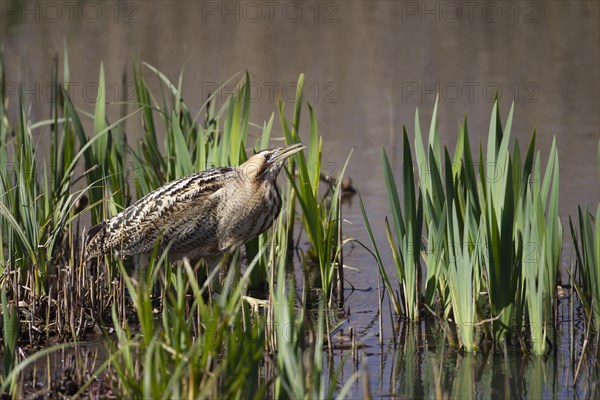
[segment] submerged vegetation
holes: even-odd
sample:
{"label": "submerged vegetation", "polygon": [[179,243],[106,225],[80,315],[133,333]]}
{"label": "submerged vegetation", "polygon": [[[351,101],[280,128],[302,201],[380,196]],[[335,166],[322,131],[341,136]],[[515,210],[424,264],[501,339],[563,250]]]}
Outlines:
{"label": "submerged vegetation", "polygon": [[[368,370],[341,377],[342,366],[324,362],[334,349],[348,349],[357,365],[361,347],[351,332],[351,346],[335,342],[336,322],[330,311],[344,313],[343,246],[354,241],[373,254],[384,287],[381,296],[373,295],[373,304],[379,302],[380,345],[384,296],[391,302],[393,339],[410,342],[395,368],[417,369],[410,355],[418,350],[417,322],[434,320],[448,336],[437,330],[436,353],[442,357],[446,339],[466,352],[520,344],[519,350],[543,356],[553,344],[552,327],[556,322],[563,231],[558,214],[559,166],[556,144],[543,164],[533,135],[524,155],[516,139],[511,147],[512,113],[502,125],[497,104],[493,107],[487,142],[473,153],[466,118],[460,128],[453,156],[441,146],[436,104],[425,146],[417,112],[413,145],[404,129],[402,184],[396,185],[395,173],[384,148],[382,152],[383,177],[392,213],[390,221],[369,220],[365,205],[359,201],[371,247],[342,235],[341,183],[350,155],[337,178],[321,188],[322,141],[312,106],[303,105],[303,75],[298,79],[295,103],[289,120],[282,100],[276,104],[280,129],[275,126],[275,113],[260,126],[250,123],[250,76],[240,78],[235,91],[220,105],[214,92],[194,115],[181,97],[182,77],[175,83],[148,63],[133,63],[134,101],[120,101],[119,117],[110,122],[106,103],[104,69],[100,66],[97,97],[93,115],[81,110],[70,100],[68,56],[65,50],[62,79],[58,77],[59,61],[53,62],[50,118],[34,123],[28,120],[22,93],[16,105],[16,123],[9,123],[3,64],[0,58],[0,271],[3,367],[0,374],[1,393],[19,397],[35,393],[59,392],[68,396],[192,398],[344,398],[354,382],[361,382],[365,397],[369,395]],[[133,271],[131,260],[109,255],[98,261],[84,262],[82,237],[85,228],[115,214],[164,183],[212,166],[241,165],[253,152],[275,145],[300,142],[301,120],[307,110],[306,149],[292,157],[281,180],[283,208],[273,227],[231,255],[216,269],[208,272],[202,262],[168,262],[165,254],[155,251],[147,268]],[[571,281],[596,332],[600,329],[600,229],[586,206],[570,224],[576,255]],[[459,370],[467,372],[451,393],[465,395],[472,391],[475,360],[469,353],[459,363]],[[50,372],[49,354],[72,350],[74,355],[64,370]],[[395,275],[389,273],[375,231],[385,232]],[[35,146],[34,131],[49,132],[50,144],[47,154]],[[81,349],[93,337],[106,349],[99,355]],[[294,253],[300,253],[304,275],[296,274],[290,266]],[[129,120],[142,119],[141,132],[129,132]],[[297,238],[301,233],[308,244],[299,247]]]}

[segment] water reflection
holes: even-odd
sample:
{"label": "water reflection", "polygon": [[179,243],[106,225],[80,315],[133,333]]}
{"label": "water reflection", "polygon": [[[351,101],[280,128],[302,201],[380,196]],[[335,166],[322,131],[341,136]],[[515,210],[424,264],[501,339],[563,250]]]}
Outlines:
{"label": "water reflection", "polygon": [[[565,348],[557,348],[546,356],[537,356],[520,353],[514,346],[485,347],[481,352],[475,354],[465,353],[449,345],[445,331],[430,321],[416,324],[400,322],[396,344],[390,339],[381,346],[368,347],[365,352],[370,380],[372,394],[379,398],[455,398],[459,399],[478,398],[530,399],[549,398],[588,398],[590,393],[596,390],[598,380],[596,352],[590,348],[583,358],[579,379],[574,385],[573,380],[576,365],[572,364]],[[582,342],[576,344],[576,359],[581,358]],[[353,394],[357,397],[364,388],[355,383]],[[350,366],[346,365],[345,371],[349,371]],[[341,357],[335,361],[341,362]]]}

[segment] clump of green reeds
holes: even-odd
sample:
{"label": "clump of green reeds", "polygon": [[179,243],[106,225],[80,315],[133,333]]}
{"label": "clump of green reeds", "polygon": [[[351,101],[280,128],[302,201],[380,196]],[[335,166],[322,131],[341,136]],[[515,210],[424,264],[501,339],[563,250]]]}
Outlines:
{"label": "clump of green reeds", "polygon": [[[576,257],[576,265],[581,281],[580,285],[574,280],[576,290],[584,306],[587,313],[593,321],[595,330],[600,332],[600,226],[596,220],[600,215],[600,201],[597,206],[595,215],[592,214],[587,205],[582,209],[580,205],[578,208],[577,223],[578,221],[579,231],[577,231],[571,217],[569,217],[570,228],[574,245]],[[598,176],[600,180],[600,140],[598,143]]]}
{"label": "clump of green reeds", "polygon": [[[469,352],[477,348],[474,334],[478,326],[496,342],[503,342],[511,328],[520,333],[523,321],[528,322],[533,352],[540,355],[547,351],[547,323],[552,320],[556,297],[555,288],[562,243],[562,229],[558,215],[558,156],[554,142],[542,180],[539,152],[535,157],[535,131],[532,136],[526,157],[522,162],[518,139],[510,152],[509,147],[513,112],[512,107],[503,129],[496,102],[492,111],[485,158],[483,145],[480,145],[478,158],[473,157],[466,120],[459,128],[458,141],[452,158],[446,148],[441,152],[436,102],[430,126],[428,145],[424,147],[418,113],[415,117],[415,149],[417,168],[420,178],[415,189],[412,154],[406,131],[403,135],[404,151],[403,165],[404,217],[391,167],[384,152],[383,161],[385,180],[393,216],[397,243],[388,227],[388,236],[404,298],[394,302],[397,313],[404,312],[411,321],[418,318],[421,298],[426,306],[446,319],[451,318],[455,321],[462,347]],[[427,249],[420,254],[427,267],[425,282],[421,283],[421,261],[417,255],[421,244],[421,220],[425,225]],[[394,289],[379,256],[376,256],[387,291],[394,294]],[[379,254],[363,206],[363,214],[375,253]],[[491,330],[485,326],[491,321]]]}
{"label": "clump of green reeds", "polygon": [[[312,108],[309,104],[309,136],[307,146],[307,158],[302,152],[295,156],[292,170],[288,172],[288,178],[294,190],[292,201],[298,200],[302,210],[302,222],[318,264],[320,273],[321,285],[326,303],[332,301],[334,285],[340,275],[338,271],[342,266],[340,262],[340,255],[342,243],[338,243],[338,233],[340,221],[340,212],[338,199],[340,195],[341,179],[345,172],[349,157],[343,167],[330,195],[331,202],[319,193],[319,187],[321,171],[321,159],[322,139],[319,135],[317,122]],[[299,128],[302,105],[304,78],[302,74],[298,79],[294,110],[291,127],[285,116],[283,100],[279,99],[278,103],[281,125],[287,144],[300,143]],[[297,182],[294,176],[297,170],[298,175]],[[342,292],[337,296],[343,296]]]}
{"label": "clump of green reeds", "polygon": [[[12,380],[39,357],[64,347],[50,348],[18,364],[17,349],[24,339],[35,345],[47,343],[50,336],[59,334],[60,340],[83,340],[94,324],[102,327],[110,355],[96,372],[97,383],[90,381],[81,387],[79,395],[100,384],[120,396],[149,397],[246,397],[277,393],[284,397],[311,397],[325,394],[326,382],[322,374],[322,347],[329,323],[322,312],[312,326],[305,328],[306,303],[302,302],[299,309],[281,291],[287,285],[283,267],[288,261],[288,240],[293,233],[294,220],[299,216],[317,253],[325,296],[329,300],[341,245],[338,240],[339,203],[320,196],[318,186],[322,144],[314,114],[309,105],[310,127],[307,156],[300,152],[287,172],[290,183],[281,190],[286,206],[274,228],[247,244],[244,258],[241,251],[231,258],[226,279],[215,296],[213,285],[218,274],[213,271],[204,282],[198,280],[200,264],[168,264],[160,254],[152,256],[148,268],[134,279],[129,274],[126,262],[110,255],[97,262],[83,262],[80,216],[89,212],[93,224],[122,210],[132,202],[170,180],[211,167],[240,164],[248,158],[247,149],[261,150],[269,146],[274,115],[260,127],[250,124],[250,82],[247,73],[222,105],[216,102],[218,91],[209,97],[195,116],[181,98],[182,75],[176,85],[157,69],[145,63],[133,63],[134,101],[121,101],[118,119],[109,121],[104,68],[100,65],[97,97],[92,114],[83,113],[73,103],[58,76],[58,60],[54,60],[50,118],[33,124],[26,119],[24,100],[20,97],[17,123],[13,128],[8,120],[1,58],[2,92],[0,127],[0,265],[4,327],[5,373]],[[245,296],[250,286],[262,287],[272,287],[268,313],[251,311]],[[280,101],[279,108],[286,143],[298,142],[303,79],[300,75],[293,127],[289,130]],[[32,135],[36,129],[50,135],[49,162],[35,147]],[[143,128],[140,142],[133,141],[125,123],[131,117],[142,118]],[[64,82],[69,82],[68,56],[65,49]],[[299,387],[295,376],[300,371],[309,378]],[[151,88],[150,79],[161,87],[158,96]],[[295,202],[301,202],[303,213],[296,215]],[[331,398],[337,382],[329,382]],[[24,393],[13,386],[11,393]],[[3,389],[11,384],[2,380]]]}
{"label": "clump of green reeds", "polygon": [[[397,242],[394,239],[389,223],[386,218],[385,224],[388,241],[391,249],[398,278],[401,288],[401,298],[394,297],[390,290],[396,314],[405,313],[412,322],[420,319],[421,305],[421,270],[420,257],[423,214],[423,205],[420,188],[417,196],[415,192],[415,186],[411,152],[406,131],[404,130],[403,134],[404,154],[403,182],[404,192],[404,213],[401,207],[393,173],[386,152],[382,149],[382,159],[386,186],[392,213],[392,219]],[[389,289],[390,281],[383,265],[379,262],[380,270]],[[366,220],[366,215],[361,201],[361,207]],[[371,241],[374,245],[373,237],[370,232]]]}
{"label": "clump of green reeds", "polygon": [[[6,291],[3,287],[2,289],[1,295],[3,323],[2,328],[2,335],[4,351],[3,363],[3,375],[0,380],[0,384],[3,386],[13,387],[14,382],[5,382],[6,378],[10,375],[14,367],[16,359],[16,349],[20,325],[19,327],[18,315],[15,306],[8,303]],[[1,394],[5,391],[0,391]]]}
{"label": "clump of green reeds", "polygon": [[384,175],[390,204],[392,208],[393,220],[398,244],[395,243],[389,225],[386,219],[386,230],[389,243],[392,251],[402,287],[404,309],[410,320],[418,320],[420,316],[421,300],[421,267],[420,260],[421,238],[423,215],[423,205],[420,188],[418,190],[418,198],[415,192],[414,174],[407,133],[404,129],[403,135],[404,151],[404,170],[403,177],[405,218],[403,218],[398,197],[393,174],[385,150],[383,150]]}
{"label": "clump of green reeds", "polygon": [[[91,303],[98,303],[99,292],[90,289],[91,277],[86,269],[81,268],[79,220],[81,213],[88,210],[85,194],[88,188],[77,188],[78,176],[85,176],[93,172],[91,167],[76,175],[76,168],[84,160],[84,154],[116,124],[104,128],[93,138],[77,149],[76,138],[82,132],[81,123],[64,89],[58,81],[58,60],[53,65],[50,118],[36,123],[29,122],[25,114],[26,105],[20,91],[17,97],[18,104],[17,123],[12,127],[7,118],[7,93],[2,89],[2,122],[0,132],[0,236],[2,244],[0,263],[3,285],[6,289],[8,301],[20,305],[18,310],[28,316],[27,337],[31,345],[54,334],[67,335],[74,339],[78,338],[93,322],[87,306]],[[38,155],[33,137],[36,129],[50,135],[50,149],[48,158]],[[68,67],[64,75],[68,82]],[[2,88],[5,83],[2,75]]]}
{"label": "clump of green reeds", "polygon": [[[118,379],[112,379],[114,392],[127,397],[141,397],[188,398],[221,396],[234,397],[264,393],[267,385],[259,379],[260,366],[265,347],[264,331],[265,319],[259,314],[251,315],[247,304],[242,301],[243,290],[258,258],[251,263],[239,282],[233,281],[240,259],[234,260],[234,267],[229,270],[221,296],[213,301],[206,299],[207,287],[197,280],[196,273],[188,262],[175,266],[165,263],[165,256],[150,265],[140,285],[135,285],[125,269],[121,270],[139,322],[139,330],[129,322],[120,320],[113,306],[113,322],[116,332],[116,340],[107,339],[111,354],[104,366],[109,374]],[[151,300],[152,288],[158,279],[161,283],[163,297],[161,310],[156,312]]]}

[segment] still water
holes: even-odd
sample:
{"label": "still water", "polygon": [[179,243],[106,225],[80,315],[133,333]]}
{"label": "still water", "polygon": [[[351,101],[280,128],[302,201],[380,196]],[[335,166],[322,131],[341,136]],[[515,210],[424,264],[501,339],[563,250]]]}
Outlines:
{"label": "still water", "polygon": [[[306,100],[314,106],[324,140],[324,173],[336,175],[350,151],[354,150],[347,173],[361,191],[379,242],[386,243],[382,220],[389,213],[380,164],[381,146],[386,146],[400,174],[398,137],[404,124],[412,136],[415,108],[419,108],[422,126],[427,130],[437,93],[440,97],[439,114],[442,143],[453,149],[458,123],[467,113],[473,144],[485,139],[493,100],[498,92],[503,118],[514,101],[513,135],[525,144],[535,128],[544,161],[556,136],[561,170],[559,214],[565,227],[579,204],[596,203],[600,197],[596,152],[600,129],[600,3],[593,1],[564,2],[556,1],[425,2],[399,1],[304,1],[300,2],[142,1],[62,3],[49,1],[1,2],[1,32],[6,68],[7,92],[15,98],[18,83],[23,81],[31,120],[47,118],[51,62],[56,53],[62,61],[64,45],[68,48],[72,96],[81,109],[93,112],[100,62],[104,62],[109,102],[133,97],[133,81],[121,78],[135,56],[157,67],[174,81],[183,73],[183,96],[193,110],[197,110],[209,94],[237,73],[247,70],[252,80],[253,121],[261,125],[275,110],[278,95],[291,106],[299,73],[305,73]],[[490,351],[467,357],[447,348],[438,327],[405,325],[400,333],[416,338],[394,348],[388,323],[381,348],[377,336],[377,272],[373,260],[357,247],[345,256],[345,263],[359,270],[348,270],[345,278],[356,286],[345,304],[351,309],[345,328],[353,327],[363,343],[371,391],[377,397],[395,395],[404,398],[436,396],[436,386],[447,396],[490,398],[590,397],[596,379],[587,375],[572,387],[573,371],[569,349],[568,300],[562,305],[554,352],[544,359]],[[355,200],[344,207],[345,235],[367,242],[358,205]],[[583,318],[576,309],[576,359],[582,342]],[[564,267],[573,261],[569,234],[565,230]],[[356,365],[349,361],[343,370],[344,379],[351,375]],[[48,142],[43,131],[35,133],[41,149]],[[127,131],[132,135],[141,128],[131,121]],[[361,396],[362,386],[355,383],[352,395]],[[118,104],[109,108],[109,117],[118,115]],[[385,261],[391,265],[391,255],[384,253]]]}

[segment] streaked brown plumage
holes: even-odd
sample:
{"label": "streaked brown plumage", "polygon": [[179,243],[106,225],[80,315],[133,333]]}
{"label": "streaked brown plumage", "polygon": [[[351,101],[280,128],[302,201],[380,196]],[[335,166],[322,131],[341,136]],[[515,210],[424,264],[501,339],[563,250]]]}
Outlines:
{"label": "streaked brown plumage", "polygon": [[193,259],[203,258],[213,261],[255,237],[270,227],[281,209],[281,198],[276,184],[276,180],[284,161],[289,157],[304,148],[301,143],[281,148],[261,151],[237,168],[227,167],[208,170],[175,180],[148,194],[120,213],[91,228],[88,234],[86,257],[90,258],[113,252],[123,255],[138,255],[151,253],[159,240],[161,249],[170,244],[169,259],[174,260],[186,257]]}

